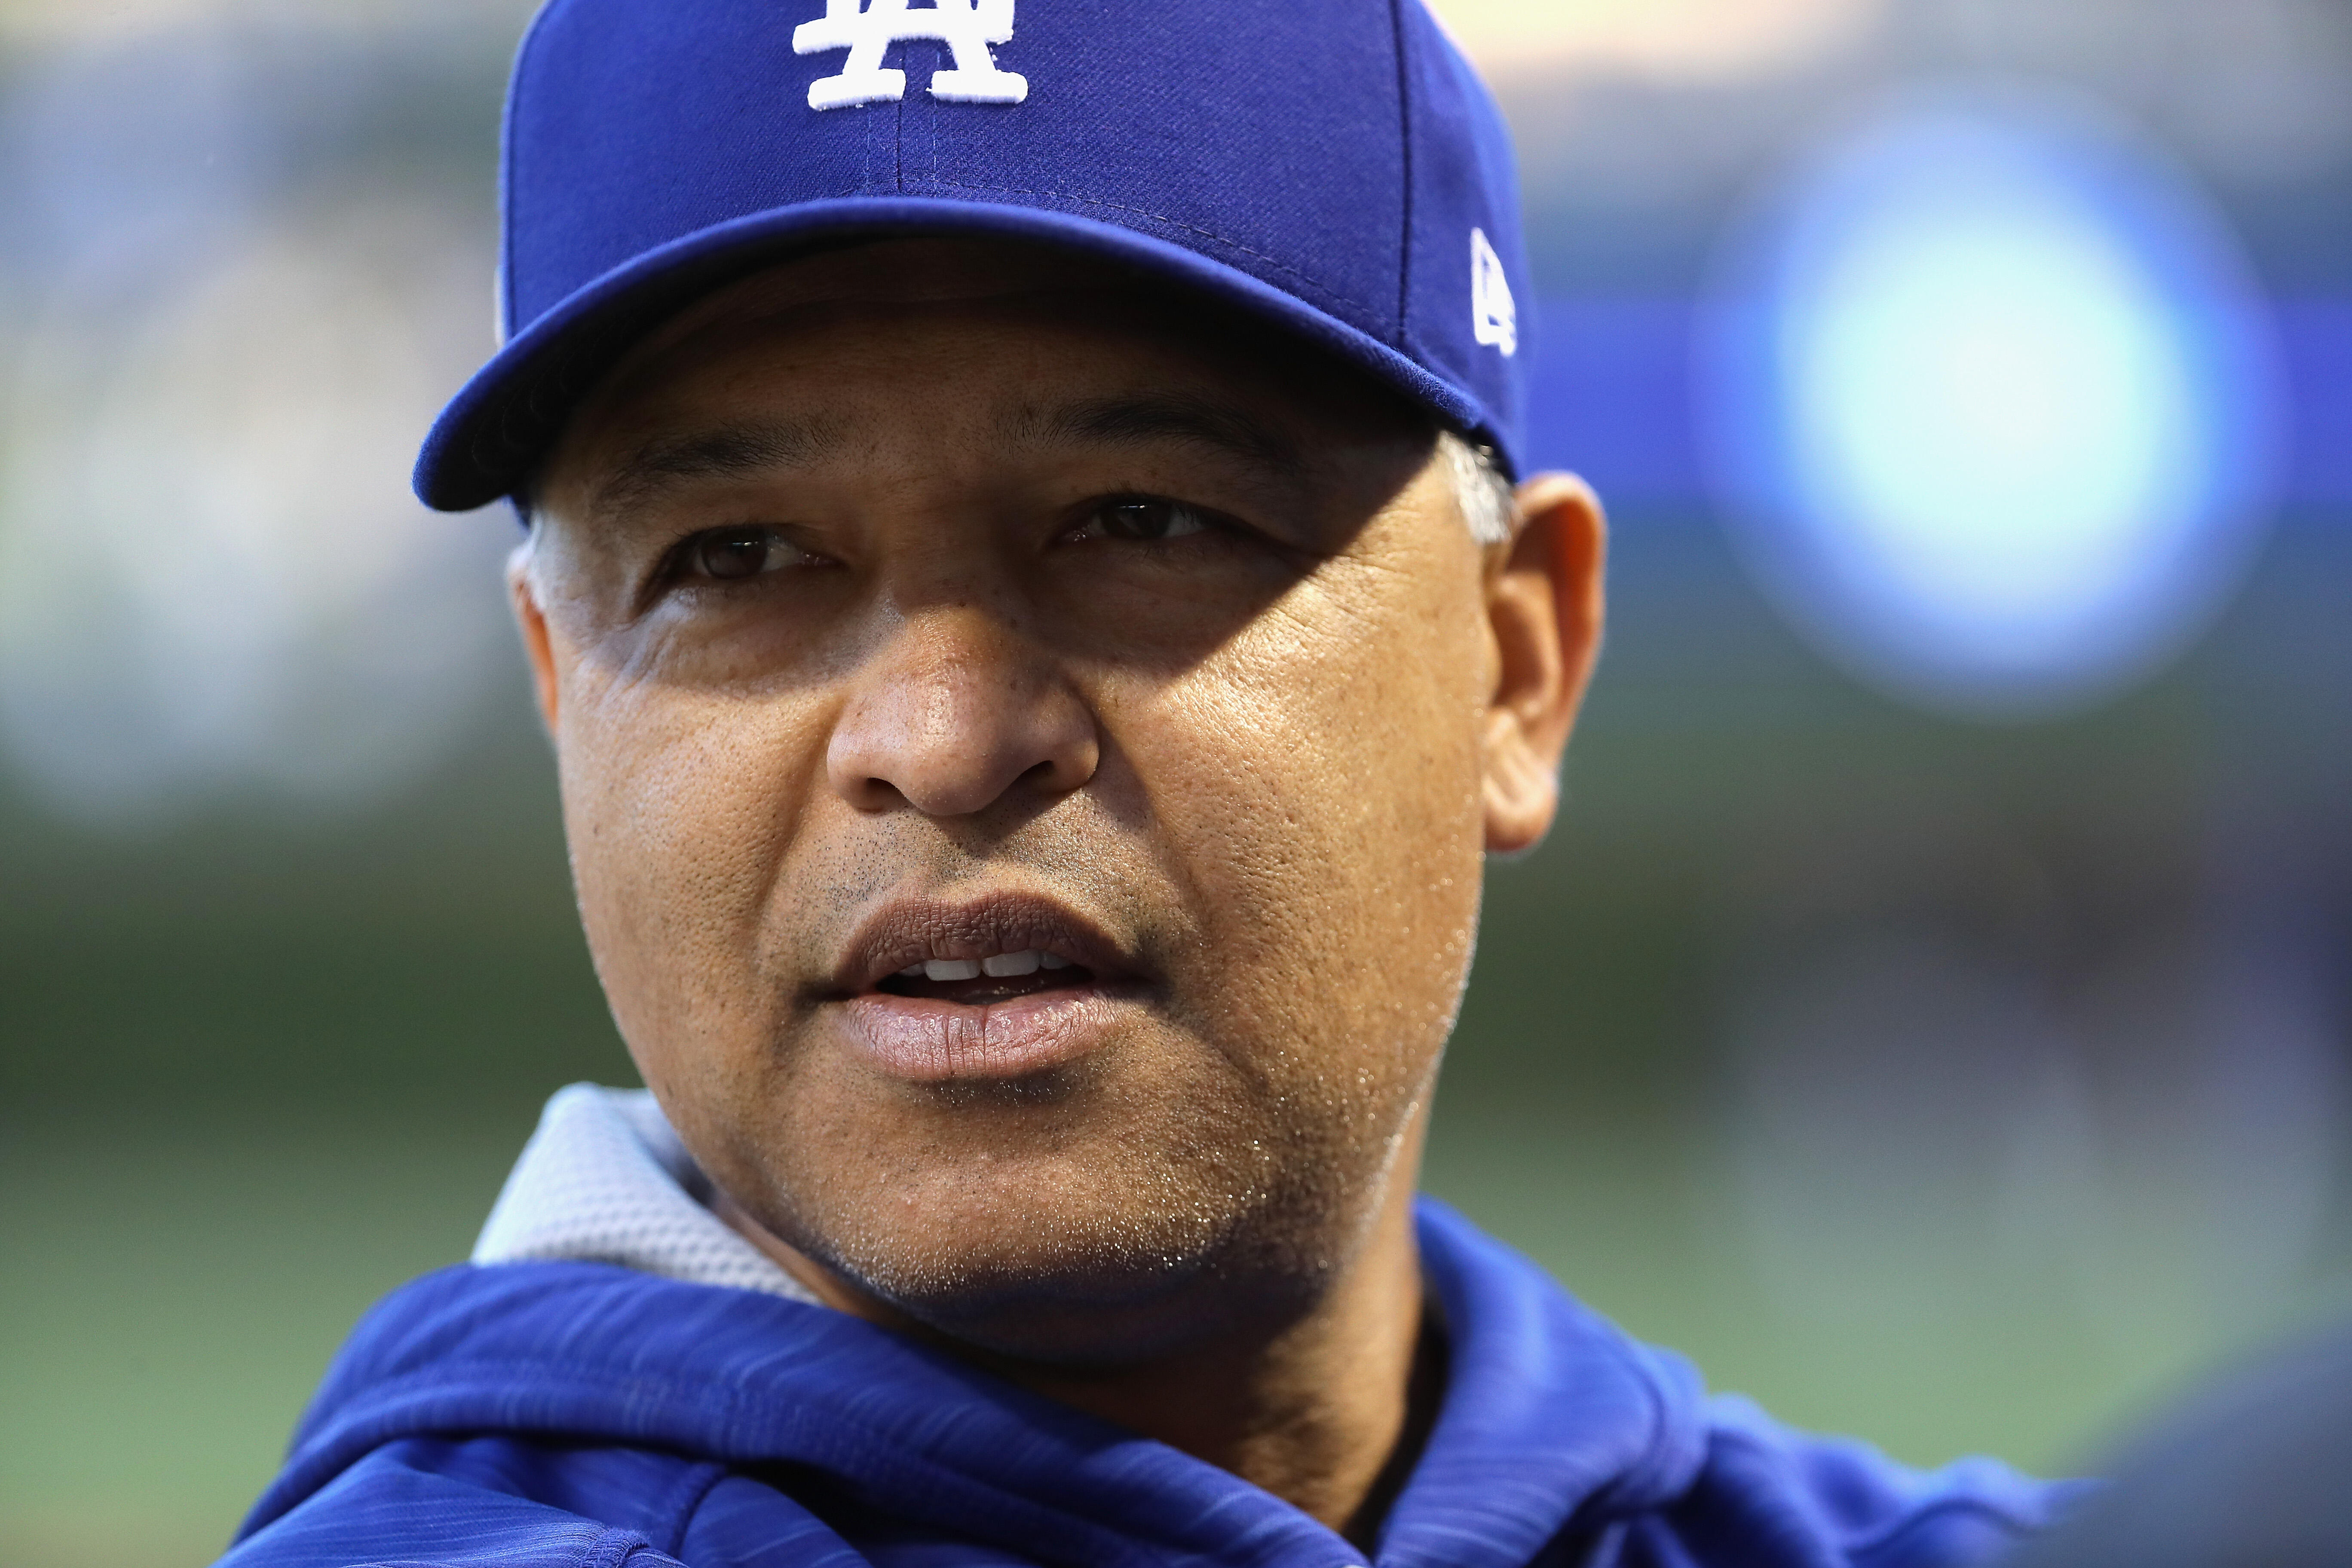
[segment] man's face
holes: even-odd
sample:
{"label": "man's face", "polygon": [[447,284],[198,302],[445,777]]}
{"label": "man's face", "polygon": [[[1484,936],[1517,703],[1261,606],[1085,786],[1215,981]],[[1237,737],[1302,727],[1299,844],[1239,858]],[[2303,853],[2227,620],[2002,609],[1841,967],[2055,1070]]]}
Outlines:
{"label": "man's face", "polygon": [[1006,1353],[1110,1360],[1299,1310],[1355,1253],[1398,1170],[1409,1180],[1425,1103],[1466,973],[1477,910],[1498,654],[1486,609],[1494,566],[1469,537],[1427,429],[1381,397],[1318,371],[1279,368],[1280,342],[1203,328],[1106,269],[986,244],[905,241],[803,259],[712,300],[639,349],[576,416],[547,468],[518,589],[559,752],[567,826],[586,932],[623,1035],[689,1149],[722,1190],[772,1234],[916,1320]]}

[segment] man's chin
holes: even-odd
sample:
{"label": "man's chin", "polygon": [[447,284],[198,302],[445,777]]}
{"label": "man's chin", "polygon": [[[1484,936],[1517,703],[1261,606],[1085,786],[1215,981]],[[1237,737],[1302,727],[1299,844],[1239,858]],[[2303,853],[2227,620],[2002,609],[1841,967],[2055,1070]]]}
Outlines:
{"label": "man's chin", "polygon": [[917,1289],[874,1292],[911,1322],[954,1342],[1008,1360],[1072,1368],[1109,1367],[1171,1357],[1231,1331],[1230,1307],[1208,1283],[1218,1272],[1203,1264],[1118,1273],[1108,1268],[1063,1266],[1022,1272],[1015,1267],[996,1267],[954,1281],[924,1280]]}
{"label": "man's chin", "polygon": [[845,1290],[885,1308],[885,1318],[1009,1360],[1079,1369],[1132,1364],[1177,1355],[1241,1333],[1271,1331],[1308,1310],[1328,1283],[1328,1269],[1285,1261],[1294,1249],[1264,1245],[1249,1234],[1248,1216],[1236,1215],[1213,1224],[1197,1209],[1182,1224],[1140,1225],[1134,1215],[1084,1216],[1034,1211],[1000,1216],[967,1215],[952,1229],[925,1227],[846,1238],[811,1236],[798,1251]]}
{"label": "man's chin", "polygon": [[1175,1279],[1163,1275],[1110,1289],[1098,1277],[1073,1285],[1064,1280],[1033,1280],[998,1290],[938,1294],[894,1303],[911,1321],[940,1336],[1003,1360],[1077,1372],[1109,1370],[1170,1360],[1243,1339],[1269,1339],[1307,1313],[1320,1295],[1297,1279],[1251,1281],[1255,1289],[1234,1289],[1222,1270],[1202,1268]]}

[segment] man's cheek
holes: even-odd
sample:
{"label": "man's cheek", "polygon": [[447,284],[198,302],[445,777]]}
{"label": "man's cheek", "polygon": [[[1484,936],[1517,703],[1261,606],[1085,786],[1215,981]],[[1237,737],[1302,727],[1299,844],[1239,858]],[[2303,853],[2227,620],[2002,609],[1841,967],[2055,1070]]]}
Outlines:
{"label": "man's cheek", "polygon": [[1202,683],[1163,710],[1159,731],[1139,737],[1140,752],[1164,758],[1161,784],[1153,791],[1164,837],[1179,858],[1203,940],[1177,965],[1178,1005],[1215,1035],[1271,1047],[1297,1036],[1307,1015],[1330,1010],[1361,958],[1340,914],[1374,849],[1351,839],[1354,784],[1329,749],[1329,713],[1306,702],[1268,706],[1244,685]]}
{"label": "man's cheek", "polygon": [[758,733],[745,733],[740,712],[640,687],[582,707],[565,739],[564,789],[583,917],[625,1029],[641,1014],[646,1030],[680,1024],[701,1037],[719,1018],[742,1016],[782,831],[773,791],[782,773],[761,754]]}
{"label": "man's cheek", "polygon": [[1475,920],[1480,854],[1475,705],[1470,684],[1400,679],[1401,674],[1458,652],[1444,637],[1411,635],[1410,619],[1357,618],[1358,637],[1302,638],[1286,686],[1278,696],[1255,679],[1233,683],[1204,706],[1203,744],[1218,748],[1190,830],[1223,966],[1220,986],[1235,1024],[1277,1037],[1334,1029],[1360,1052],[1375,1038],[1409,1056],[1443,1035],[1456,1002]]}

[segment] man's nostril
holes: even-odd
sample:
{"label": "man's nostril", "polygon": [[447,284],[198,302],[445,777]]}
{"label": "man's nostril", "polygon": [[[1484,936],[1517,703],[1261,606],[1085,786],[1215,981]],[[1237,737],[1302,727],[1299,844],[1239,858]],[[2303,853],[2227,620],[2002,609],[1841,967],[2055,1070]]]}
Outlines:
{"label": "man's nostril", "polygon": [[907,797],[899,788],[889,780],[877,775],[868,775],[849,794],[853,804],[864,811],[883,812],[897,809],[908,804]]}

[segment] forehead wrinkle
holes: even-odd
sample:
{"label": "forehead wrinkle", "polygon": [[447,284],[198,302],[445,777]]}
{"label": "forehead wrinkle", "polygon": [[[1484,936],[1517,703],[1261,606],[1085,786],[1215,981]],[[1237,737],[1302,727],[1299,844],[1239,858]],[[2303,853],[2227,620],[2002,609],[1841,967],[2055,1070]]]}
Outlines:
{"label": "forehead wrinkle", "polygon": [[1016,441],[1139,447],[1170,443],[1189,444],[1238,458],[1275,478],[1297,478],[1306,461],[1299,444],[1286,432],[1239,407],[1205,397],[1180,393],[1152,393],[1106,396],[1066,403],[1047,411],[1027,409],[1008,420],[1005,434]]}
{"label": "forehead wrinkle", "polygon": [[750,478],[783,469],[810,468],[831,456],[843,445],[844,433],[835,420],[812,419],[730,423],[681,434],[658,436],[637,446],[608,468],[593,493],[591,510],[601,513],[625,510],[642,503],[674,486],[701,479],[730,479]]}

